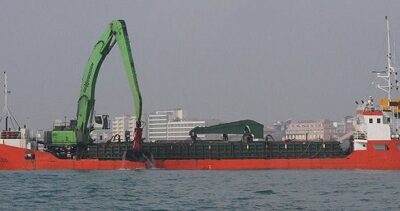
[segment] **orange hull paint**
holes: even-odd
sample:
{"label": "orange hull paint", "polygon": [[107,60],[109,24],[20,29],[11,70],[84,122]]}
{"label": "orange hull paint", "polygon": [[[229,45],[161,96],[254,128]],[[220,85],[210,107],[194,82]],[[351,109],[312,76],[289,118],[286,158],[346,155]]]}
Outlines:
{"label": "orange hull paint", "polygon": [[[368,150],[364,151],[356,151],[344,158],[304,159],[222,159],[218,160],[214,159],[188,160],[156,160],[154,164],[156,168],[172,170],[234,170],[257,169],[366,169],[389,170],[400,170],[400,141],[395,140],[389,141],[370,141],[368,144]],[[59,159],[47,152],[34,151],[35,156],[35,160],[25,160],[25,154],[32,151],[20,148],[8,146],[0,144],[0,170],[104,170],[127,169],[143,169],[147,167],[144,163],[118,160],[99,160],[95,159],[73,160],[67,160]],[[387,151],[378,151],[374,149],[373,144],[385,144],[389,147]]]}
{"label": "orange hull paint", "polygon": [[[215,160],[211,159],[195,160],[161,160],[155,161],[155,166],[162,169],[187,170],[233,170],[256,169],[365,169],[388,170],[400,170],[400,141],[396,140],[389,141],[370,141],[368,144],[368,150],[364,151],[356,151],[344,158],[305,159],[227,159]],[[378,151],[374,149],[373,144],[386,144],[389,150],[385,151]]]}
{"label": "orange hull paint", "polygon": [[[105,170],[128,169],[142,169],[146,168],[145,164],[141,162],[137,162],[117,160],[102,160],[92,159],[72,160],[59,159],[50,153],[38,151],[34,151],[0,144],[0,170]],[[35,159],[31,160],[25,159],[26,153],[35,153]]]}

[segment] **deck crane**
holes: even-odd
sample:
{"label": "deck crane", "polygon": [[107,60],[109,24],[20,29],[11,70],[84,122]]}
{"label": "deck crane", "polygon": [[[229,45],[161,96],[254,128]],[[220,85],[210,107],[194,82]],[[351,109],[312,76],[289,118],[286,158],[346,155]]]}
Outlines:
{"label": "deck crane", "polygon": [[[74,126],[68,130],[53,130],[51,135],[52,144],[65,145],[83,145],[91,143],[90,134],[92,128],[89,124],[94,114],[95,96],[96,81],[102,64],[104,60],[116,43],[118,44],[131,91],[133,99],[133,108],[136,118],[136,127],[134,131],[134,139],[133,150],[139,152],[141,151],[142,135],[142,127],[141,123],[142,109],[142,100],[135,69],[128,35],[125,23],[123,20],[115,20],[110,23],[98,42],[96,43],[85,68],[81,84],[80,95],[79,94],[76,122],[76,126]],[[96,115],[94,127],[99,126],[105,128],[108,123],[107,115],[99,116]]]}

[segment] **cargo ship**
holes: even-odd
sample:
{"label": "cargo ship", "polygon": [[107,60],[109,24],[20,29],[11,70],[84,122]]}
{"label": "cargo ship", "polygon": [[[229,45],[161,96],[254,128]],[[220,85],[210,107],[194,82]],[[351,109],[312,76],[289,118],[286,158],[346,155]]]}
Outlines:
{"label": "cargo ship", "polygon": [[[370,98],[357,107],[355,121],[355,131],[348,147],[344,148],[338,141],[310,140],[306,141],[284,140],[286,141],[260,140],[256,141],[257,135],[257,130],[251,130],[256,122],[248,120],[235,122],[235,127],[239,129],[244,124],[242,141],[216,140],[197,140],[195,135],[192,140],[182,141],[143,142],[143,151],[147,152],[148,158],[147,163],[137,157],[132,150],[133,141],[100,143],[78,146],[73,150],[66,151],[65,149],[47,147],[46,151],[32,150],[21,146],[25,144],[23,128],[20,133],[9,131],[3,131],[0,143],[0,169],[24,170],[45,169],[135,169],[154,168],[174,170],[233,170],[256,169],[363,169],[400,170],[400,140],[398,135],[392,127],[397,124],[397,117],[393,116],[400,108],[400,100],[382,99],[379,107],[374,106],[374,99]],[[200,129],[209,129],[216,133],[215,127],[222,131],[232,131],[233,125],[229,123],[222,126],[218,125]],[[20,146],[10,146],[11,140],[19,140]]]}
{"label": "cargo ship", "polygon": [[[391,56],[389,38],[389,26],[387,20],[388,40],[387,67],[385,71],[376,72],[379,78],[383,78],[387,85],[377,86],[388,95],[376,105],[372,97],[358,103],[354,120],[354,132],[347,147],[343,147],[340,142],[332,140],[307,140],[303,141],[289,140],[274,141],[263,134],[263,125],[251,120],[245,120],[207,127],[195,128],[190,132],[191,139],[183,141],[160,140],[155,142],[142,142],[141,107],[141,98],[137,83],[125,27],[123,20],[112,23],[109,29],[103,34],[101,42],[96,45],[85,71],[78,104],[77,120],[71,121],[68,126],[59,127],[45,133],[43,141],[30,138],[27,128],[11,130],[7,127],[1,132],[0,145],[0,170],[52,170],[56,169],[89,170],[139,169],[154,168],[176,170],[234,170],[257,169],[365,169],[400,170],[400,149],[399,122],[400,99],[392,99],[392,89],[398,90],[397,72],[391,65]],[[124,42],[119,44],[125,51],[124,56],[131,88],[135,101],[136,114],[137,120],[133,140],[130,139],[130,133],[126,133],[125,141],[120,141],[120,137],[114,136],[109,140],[96,142],[89,138],[90,132],[97,128],[107,129],[108,115],[94,115],[94,90],[98,70],[106,55],[111,49],[115,42]],[[196,136],[203,133],[222,134],[222,140],[201,140]],[[240,134],[242,140],[234,141],[228,139],[228,134]],[[111,35],[122,36],[114,42],[110,37]],[[89,120],[94,116],[94,123]]]}
{"label": "cargo ship", "polygon": [[396,124],[397,119],[393,119],[393,111],[400,109],[400,100],[393,101],[382,100],[380,108],[375,107],[372,98],[358,106],[355,121],[355,131],[347,149],[343,148],[338,141],[323,141],[319,140],[300,141],[288,140],[284,141],[264,140],[255,141],[249,125],[252,121],[240,121],[246,124],[245,128],[249,128],[241,141],[217,140],[201,140],[144,142],[142,148],[148,155],[148,160],[144,161],[137,157],[132,149],[133,141],[91,144],[84,146],[77,146],[75,150],[66,151],[60,148],[49,148],[45,151],[33,150],[19,146],[10,146],[10,139],[20,135],[15,132],[3,131],[0,143],[0,169],[5,170],[74,169],[78,170],[85,169],[95,170],[106,169],[135,169],[154,168],[174,170],[234,170],[257,169],[363,169],[400,170],[400,138],[392,129],[392,124]]}

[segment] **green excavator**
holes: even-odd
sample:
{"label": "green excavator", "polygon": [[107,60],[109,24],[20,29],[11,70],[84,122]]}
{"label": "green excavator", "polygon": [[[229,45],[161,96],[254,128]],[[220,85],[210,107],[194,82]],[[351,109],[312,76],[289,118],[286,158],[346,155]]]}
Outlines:
{"label": "green excavator", "polygon": [[110,23],[98,42],[96,43],[87,63],[82,79],[77,112],[76,121],[71,121],[70,127],[51,131],[50,138],[52,146],[60,146],[67,147],[90,144],[94,141],[90,137],[90,132],[95,129],[108,129],[108,115],[95,115],[94,124],[91,123],[94,114],[96,81],[102,64],[104,60],[116,43],[118,44],[131,91],[133,99],[133,108],[136,118],[136,127],[134,131],[134,139],[133,150],[139,153],[142,149],[142,126],[141,122],[142,110],[142,100],[135,69],[128,34],[124,20],[115,20]]}

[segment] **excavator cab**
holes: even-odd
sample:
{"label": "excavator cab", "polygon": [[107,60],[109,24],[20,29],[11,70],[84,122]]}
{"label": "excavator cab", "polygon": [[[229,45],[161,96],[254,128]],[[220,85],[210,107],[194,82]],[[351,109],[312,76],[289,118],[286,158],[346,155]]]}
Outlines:
{"label": "excavator cab", "polygon": [[109,115],[106,115],[99,114],[95,115],[95,116],[93,125],[95,130],[105,130],[110,129],[109,122]]}

